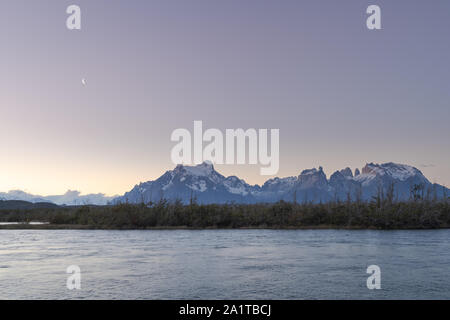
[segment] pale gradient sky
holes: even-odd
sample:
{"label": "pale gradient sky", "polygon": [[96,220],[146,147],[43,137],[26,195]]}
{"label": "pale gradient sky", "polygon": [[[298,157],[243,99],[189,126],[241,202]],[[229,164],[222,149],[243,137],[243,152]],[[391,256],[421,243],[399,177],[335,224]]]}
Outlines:
{"label": "pale gradient sky", "polygon": [[[0,191],[19,189],[42,195],[62,193],[69,189],[120,195],[139,182],[157,178],[166,170],[174,168],[170,158],[170,133],[177,128],[193,129],[193,120],[202,120],[205,128],[280,128],[280,176],[298,175],[301,170],[322,165],[327,174],[347,166],[360,168],[367,162],[398,162],[416,166],[433,182],[450,185],[450,60],[450,1],[352,0],[345,1],[253,0],[163,0],[153,1],[97,0],[45,1],[3,0],[0,15],[0,140]],[[250,183],[261,183],[270,177],[259,176],[259,166],[229,166],[216,166],[225,175],[236,174]],[[367,31],[365,10],[369,4],[379,4],[382,10],[382,31]],[[68,31],[65,25],[67,6],[76,3],[82,8],[82,31]],[[81,78],[87,78],[87,88],[81,85]]]}

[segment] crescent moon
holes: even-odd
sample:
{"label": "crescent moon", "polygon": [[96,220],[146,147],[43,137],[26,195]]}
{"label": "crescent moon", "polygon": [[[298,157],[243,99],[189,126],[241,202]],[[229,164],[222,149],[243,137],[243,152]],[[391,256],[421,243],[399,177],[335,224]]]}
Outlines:
{"label": "crescent moon", "polygon": [[83,78],[81,81],[83,86],[86,86],[87,82],[85,81],[87,80]]}

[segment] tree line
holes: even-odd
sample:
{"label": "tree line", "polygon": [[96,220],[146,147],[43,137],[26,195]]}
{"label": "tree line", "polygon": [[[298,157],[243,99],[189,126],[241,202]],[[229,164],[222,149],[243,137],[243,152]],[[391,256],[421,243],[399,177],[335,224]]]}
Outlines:
{"label": "tree line", "polygon": [[401,202],[392,201],[392,196],[382,197],[378,195],[370,201],[335,201],[317,204],[280,201],[276,203],[264,204],[198,204],[194,199],[188,204],[184,204],[179,200],[171,202],[163,199],[157,202],[134,204],[129,203],[106,206],[88,206],[49,208],[45,209],[41,208],[29,210],[0,210],[0,222],[19,222],[42,221],[48,222],[52,225],[71,227],[82,226],[101,229],[137,229],[160,228],[306,228],[310,227],[337,228],[398,229],[423,229],[446,228],[450,227],[450,202],[448,198],[428,200],[419,196],[409,201]]}

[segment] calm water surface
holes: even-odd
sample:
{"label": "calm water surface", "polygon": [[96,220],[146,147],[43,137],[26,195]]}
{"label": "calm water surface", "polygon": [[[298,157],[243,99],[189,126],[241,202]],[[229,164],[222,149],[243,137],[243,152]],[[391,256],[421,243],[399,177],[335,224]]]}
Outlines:
{"label": "calm water surface", "polygon": [[[275,230],[141,231],[12,230],[0,230],[0,299],[420,299],[450,299],[450,230],[416,231]],[[66,268],[71,265],[78,265],[82,271],[81,290],[67,290],[66,285]],[[368,290],[366,284],[366,268],[373,263],[381,267],[381,290]]]}

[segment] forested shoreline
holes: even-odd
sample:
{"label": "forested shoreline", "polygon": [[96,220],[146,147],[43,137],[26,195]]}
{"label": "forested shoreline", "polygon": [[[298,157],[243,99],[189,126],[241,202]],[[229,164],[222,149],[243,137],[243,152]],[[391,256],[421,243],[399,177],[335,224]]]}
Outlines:
{"label": "forested shoreline", "polygon": [[17,222],[24,223],[14,227],[2,225],[1,228],[26,228],[28,222],[48,222],[47,225],[32,226],[33,228],[50,229],[90,228],[95,229],[138,229],[191,228],[195,229],[210,228],[273,228],[278,229],[293,228],[337,228],[360,229],[433,229],[450,227],[450,202],[445,200],[437,201],[424,201],[393,202],[389,200],[366,202],[334,202],[319,204],[301,204],[282,201],[271,204],[227,204],[219,205],[211,204],[205,205],[194,203],[186,205],[179,201],[171,202],[163,200],[156,203],[138,204],[120,204],[112,206],[88,206],[26,209],[18,210],[0,210],[0,222]]}

